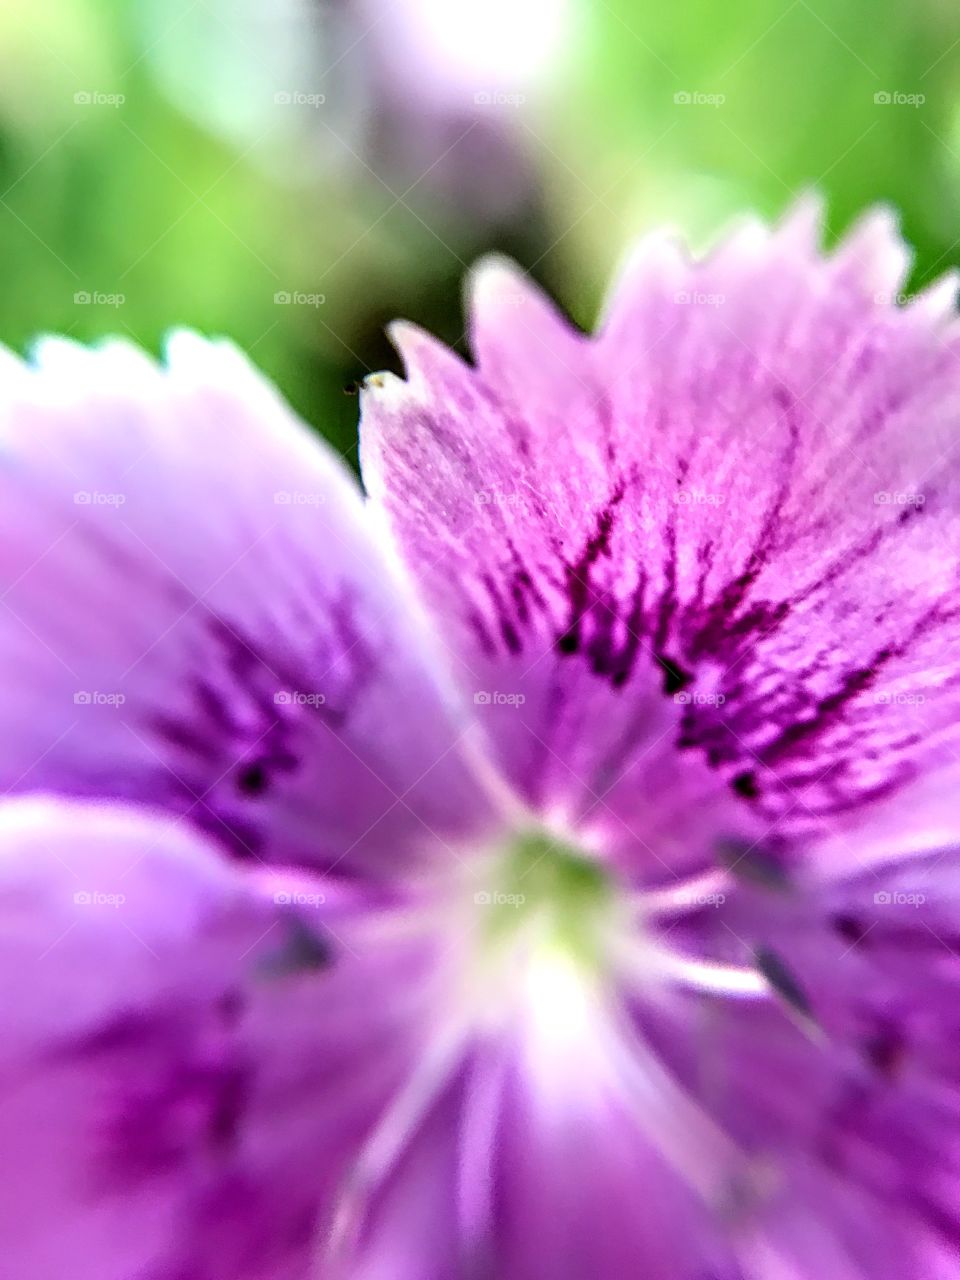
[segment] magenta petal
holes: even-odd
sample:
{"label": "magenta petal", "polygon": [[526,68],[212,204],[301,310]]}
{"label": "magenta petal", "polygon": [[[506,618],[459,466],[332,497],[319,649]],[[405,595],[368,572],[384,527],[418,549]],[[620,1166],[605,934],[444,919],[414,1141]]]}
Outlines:
{"label": "magenta petal", "polygon": [[1,498],[9,531],[0,548],[0,662],[16,677],[2,706],[0,780],[7,790],[41,789],[144,801],[180,812],[227,843],[242,858],[376,868],[399,867],[403,854],[435,847],[485,822],[484,806],[457,751],[458,733],[435,686],[426,644],[377,543],[356,484],[327,447],[310,435],[232,346],[180,333],[171,340],[163,369],[123,342],[88,350],[57,339],[42,343],[35,368],[8,358],[3,366]]}
{"label": "magenta petal", "polygon": [[682,951],[738,965],[761,967],[770,980],[770,995],[762,1000],[737,1001],[693,991],[664,1004],[642,998],[636,1004],[637,1027],[690,1097],[706,1110],[749,1157],[756,1176],[752,1202],[743,1206],[744,1257],[756,1255],[760,1275],[775,1256],[798,1273],[882,1277],[942,1274],[927,1260],[960,1248],[957,1202],[960,1125],[955,1096],[960,1077],[958,998],[960,994],[960,889],[954,849],[843,877],[818,872],[780,887],[741,887],[671,933],[672,944]]}
{"label": "magenta petal", "polygon": [[410,380],[374,379],[364,396],[364,474],[461,669],[505,770],[542,809],[597,831],[648,866],[706,859],[706,826],[732,839],[771,829],[804,837],[868,823],[875,807],[939,775],[938,795],[953,786],[960,688],[951,658],[960,637],[957,538],[960,344],[945,319],[944,292],[904,308],[893,305],[907,257],[886,216],[878,214],[829,259],[819,252],[811,209],[804,207],[776,233],[751,223],[700,264],[660,240],[640,254],[616,291],[596,339],[577,335],[518,273],[495,261],[477,273],[470,308],[476,371],[409,326],[396,330]]}

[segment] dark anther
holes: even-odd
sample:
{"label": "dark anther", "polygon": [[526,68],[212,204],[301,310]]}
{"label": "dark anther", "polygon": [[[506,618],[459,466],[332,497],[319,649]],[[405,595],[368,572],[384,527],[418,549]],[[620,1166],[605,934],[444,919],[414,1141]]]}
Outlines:
{"label": "dark anther", "polygon": [[734,793],[746,799],[756,799],[759,795],[759,785],[755,772],[747,770],[738,774],[731,779],[730,785]]}
{"label": "dark anther", "polygon": [[755,949],[755,958],[759,969],[777,995],[800,1016],[807,1020],[813,1020],[813,1011],[806,993],[791,971],[780,956],[768,947],[760,946]]}
{"label": "dark anther", "polygon": [[758,844],[749,844],[740,840],[724,839],[718,842],[716,854],[719,863],[740,879],[766,889],[782,892],[789,892],[793,886],[787,871],[774,855],[773,851]]}
{"label": "dark anther", "polygon": [[901,1066],[905,1055],[905,1046],[900,1036],[893,1029],[885,1028],[880,1030],[866,1041],[863,1047],[864,1055],[871,1066],[879,1075],[888,1080],[893,1079]]}
{"label": "dark anther", "polygon": [[672,695],[681,691],[689,685],[693,679],[692,673],[688,672],[674,659],[659,653],[656,658],[663,670],[663,692],[667,695]]}
{"label": "dark anther", "polygon": [[268,784],[268,778],[267,771],[261,763],[253,762],[242,767],[237,776],[236,782],[240,791],[247,795],[254,796],[261,795],[266,791]]}
{"label": "dark anther", "polygon": [[260,969],[264,976],[277,977],[312,971],[321,971],[333,964],[333,952],[327,940],[313,931],[295,914],[284,920],[286,936],[280,947],[262,959]]}
{"label": "dark anther", "polygon": [[861,922],[853,915],[846,913],[837,913],[831,917],[831,923],[836,932],[845,940],[853,946],[858,946],[865,938],[867,930]]}
{"label": "dark anther", "polygon": [[571,654],[576,653],[579,647],[578,634],[572,629],[565,632],[557,639],[556,644],[558,651],[564,654]]}

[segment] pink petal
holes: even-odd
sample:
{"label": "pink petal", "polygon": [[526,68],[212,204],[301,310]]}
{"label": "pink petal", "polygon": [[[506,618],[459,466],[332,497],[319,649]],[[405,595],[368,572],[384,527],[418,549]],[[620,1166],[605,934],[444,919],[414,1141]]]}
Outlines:
{"label": "pink petal", "polygon": [[371,379],[363,406],[364,475],[461,671],[505,774],[519,783],[528,802],[628,859],[647,879],[710,865],[719,836],[752,843],[773,829],[794,841],[881,828],[892,797],[914,808],[913,839],[928,847],[959,831],[941,800],[953,791],[960,685],[952,656],[960,636],[957,425],[960,420],[960,337],[944,315],[944,291],[903,308],[893,305],[908,258],[885,213],[877,214],[828,259],[816,247],[816,210],[804,205],[775,233],[750,223],[699,264],[661,238],[644,247],[618,285],[597,338],[578,335],[515,270],[497,260],[480,269],[470,297],[475,370],[408,325],[396,330],[410,380]]}

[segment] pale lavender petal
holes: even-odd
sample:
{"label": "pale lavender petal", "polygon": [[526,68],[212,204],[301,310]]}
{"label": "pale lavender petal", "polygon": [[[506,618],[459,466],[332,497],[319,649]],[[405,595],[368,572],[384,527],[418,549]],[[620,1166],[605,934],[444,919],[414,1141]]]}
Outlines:
{"label": "pale lavender petal", "polygon": [[536,1280],[546,1274],[558,1280],[618,1280],[638,1273],[662,1280],[744,1280],[730,1247],[723,1239],[722,1199],[726,1196],[727,1157],[732,1148],[707,1118],[694,1113],[694,1132],[685,1132],[691,1114],[669,1115],[675,1089],[659,1092],[663,1070],[653,1072],[606,1023],[607,1012],[598,1006],[583,1023],[540,1010],[522,1009],[517,1027],[474,1042],[409,1137],[388,1176],[370,1197],[364,1225],[342,1274],[353,1280],[442,1280],[454,1276],[489,1276],[504,1280]]}
{"label": "pale lavender petal", "polygon": [[0,545],[0,659],[11,680],[3,705],[0,783],[5,791],[50,789],[74,794],[135,799],[170,808],[221,838],[242,858],[391,871],[416,852],[425,853],[484,825],[486,808],[459,753],[459,736],[435,684],[428,645],[378,542],[355,482],[230,345],[181,334],[171,340],[163,369],[121,341],[91,351],[57,339],[41,343],[34,367],[7,356],[2,366],[0,484],[7,531]]}
{"label": "pale lavender petal", "polygon": [[369,945],[378,914],[373,904],[326,898],[321,880],[311,890],[267,892],[182,822],[113,806],[25,797],[0,805],[0,904],[5,925],[0,943],[0,995],[4,1011],[4,1041],[0,1054],[0,1133],[10,1172],[0,1188],[0,1228],[6,1269],[20,1280],[172,1280],[291,1280],[310,1274],[357,1151],[418,1057],[427,1033],[436,957],[401,940]]}

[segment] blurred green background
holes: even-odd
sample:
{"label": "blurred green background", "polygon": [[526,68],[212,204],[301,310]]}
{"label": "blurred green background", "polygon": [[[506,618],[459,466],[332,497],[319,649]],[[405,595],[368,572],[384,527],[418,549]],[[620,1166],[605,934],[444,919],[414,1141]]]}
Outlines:
{"label": "blurred green background", "polygon": [[345,391],[367,371],[395,364],[381,329],[392,315],[411,317],[462,346],[460,282],[469,263],[488,248],[509,251],[542,280],[582,324],[592,322],[604,283],[625,246],[651,224],[670,220],[702,244],[733,214],[748,207],[774,217],[808,186],[828,196],[832,237],[878,198],[895,204],[917,252],[916,285],[960,260],[960,11],[953,0],[740,0],[659,4],[628,0],[314,0],[33,0],[0,9],[0,339],[21,351],[40,332],[60,331],[86,340],[118,331],[157,351],[168,328],[183,324],[231,336],[273,377],[302,414],[352,458],[357,403]]}

